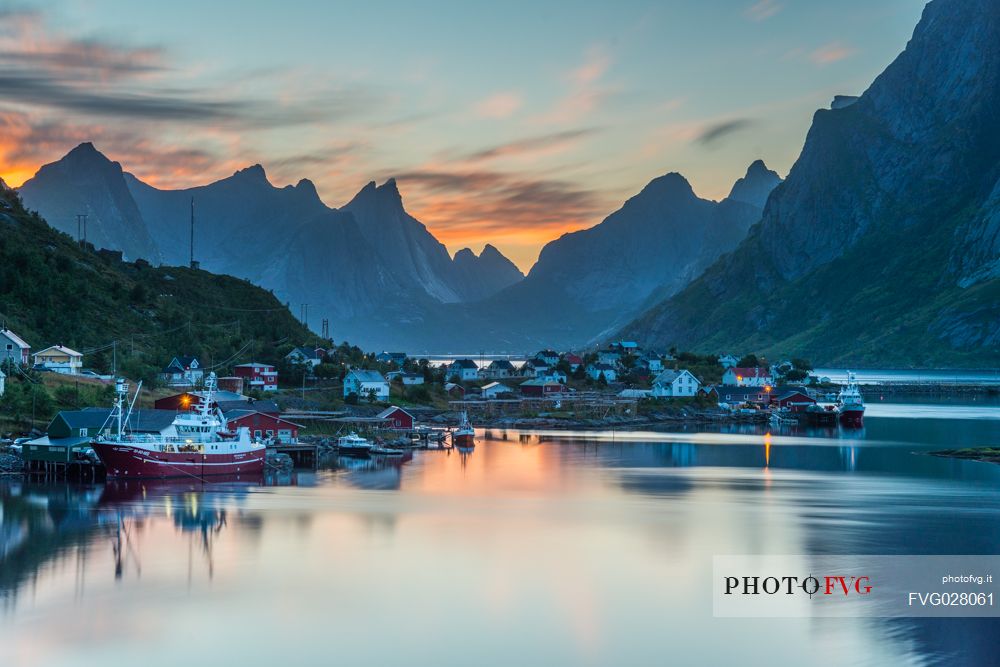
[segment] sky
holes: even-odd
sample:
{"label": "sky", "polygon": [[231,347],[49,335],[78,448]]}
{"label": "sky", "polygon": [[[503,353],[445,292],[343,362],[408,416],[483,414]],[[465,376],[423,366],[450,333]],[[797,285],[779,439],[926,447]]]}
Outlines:
{"label": "sky", "polygon": [[597,224],[654,177],[674,171],[684,174],[700,197],[720,199],[758,157],[784,176],[798,156],[815,110],[829,105],[835,94],[860,94],[904,47],[923,10],[923,0],[743,0],[471,3],[428,0],[421,2],[240,1],[29,0],[0,6],[0,178],[16,186],[85,140],[144,180],[164,189],[202,185],[259,162],[276,186],[312,179],[326,204],[340,207],[368,182],[396,177],[406,208],[452,250],[494,244],[526,272],[545,243],[567,232]]}

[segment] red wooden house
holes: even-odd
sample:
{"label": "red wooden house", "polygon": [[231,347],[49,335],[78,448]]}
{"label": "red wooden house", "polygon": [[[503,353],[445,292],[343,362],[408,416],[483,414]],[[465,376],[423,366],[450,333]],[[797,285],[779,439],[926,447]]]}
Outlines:
{"label": "red wooden house", "polygon": [[242,427],[247,427],[253,437],[258,438],[275,439],[285,444],[293,444],[297,443],[300,425],[272,414],[267,414],[253,410],[238,409],[224,412],[229,428],[233,430]]}
{"label": "red wooden house", "polygon": [[278,387],[277,383],[278,375],[274,366],[257,362],[246,363],[234,367],[234,375],[243,379],[250,389],[256,389],[264,391],[277,391]]}
{"label": "red wooden house", "polygon": [[568,390],[563,384],[557,381],[540,378],[536,378],[525,382],[520,385],[520,392],[525,396],[540,397],[564,393]]}
{"label": "red wooden house", "polygon": [[405,410],[396,406],[391,406],[377,415],[377,418],[387,420],[384,427],[397,430],[412,430],[414,423],[414,419],[412,415]]}
{"label": "red wooden house", "polygon": [[803,392],[798,390],[790,390],[783,393],[774,400],[773,404],[782,409],[788,409],[794,412],[802,411],[811,405],[815,405],[817,401]]}

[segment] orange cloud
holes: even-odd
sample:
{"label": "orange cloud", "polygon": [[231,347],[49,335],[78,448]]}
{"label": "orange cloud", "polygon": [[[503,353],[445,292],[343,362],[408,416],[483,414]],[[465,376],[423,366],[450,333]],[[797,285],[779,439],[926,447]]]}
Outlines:
{"label": "orange cloud", "polygon": [[507,118],[511,116],[523,106],[523,99],[520,94],[513,92],[502,92],[493,95],[477,103],[474,108],[474,112],[479,116],[484,118],[499,119]]}
{"label": "orange cloud", "polygon": [[823,66],[837,62],[853,56],[857,51],[857,49],[839,42],[832,42],[813,51],[810,55],[810,60],[816,64]]}

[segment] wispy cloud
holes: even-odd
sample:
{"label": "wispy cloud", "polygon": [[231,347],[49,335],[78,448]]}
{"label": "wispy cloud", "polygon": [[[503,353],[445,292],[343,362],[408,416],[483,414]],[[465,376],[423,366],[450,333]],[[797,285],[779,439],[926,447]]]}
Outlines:
{"label": "wispy cloud", "polygon": [[474,113],[478,116],[483,118],[502,119],[508,118],[518,111],[523,106],[523,98],[519,93],[513,92],[501,92],[490,96],[477,103],[474,107]]}
{"label": "wispy cloud", "polygon": [[550,124],[564,124],[576,122],[595,111],[614,91],[612,87],[602,81],[612,65],[612,59],[606,48],[601,45],[595,45],[588,49],[582,63],[565,75],[569,90],[557,100],[550,110],[534,118],[535,123]]}
{"label": "wispy cloud", "polygon": [[810,53],[810,60],[814,63],[822,66],[834,63],[850,57],[857,53],[857,49],[851,46],[838,42],[832,42],[822,46]]}
{"label": "wispy cloud", "polygon": [[593,135],[598,132],[598,128],[581,128],[549,134],[530,137],[498,145],[485,149],[469,153],[461,157],[463,161],[471,162],[488,160],[496,158],[519,156],[529,154],[534,155],[540,152],[554,153],[569,149],[575,146],[582,140]]}
{"label": "wispy cloud", "polygon": [[747,19],[757,22],[763,21],[774,16],[783,9],[783,5],[775,0],[760,0],[745,9],[743,13]]}
{"label": "wispy cloud", "polygon": [[753,125],[754,121],[748,118],[738,118],[714,123],[704,127],[694,139],[697,143],[707,147],[716,145],[729,136],[745,129]]}

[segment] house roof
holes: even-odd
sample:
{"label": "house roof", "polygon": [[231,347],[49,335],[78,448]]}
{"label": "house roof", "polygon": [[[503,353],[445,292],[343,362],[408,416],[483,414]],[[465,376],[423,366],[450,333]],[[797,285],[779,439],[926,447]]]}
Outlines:
{"label": "house roof", "polygon": [[295,355],[301,356],[307,359],[319,359],[320,355],[315,348],[300,347],[296,347],[287,354],[286,359]]}
{"label": "house roof", "polygon": [[241,419],[254,414],[259,414],[263,416],[276,421],[293,425],[300,428],[304,428],[302,425],[272,414],[268,414],[259,410],[245,409],[236,409],[234,410],[224,411],[223,415],[227,421],[233,421]]}
{"label": "house roof", "polygon": [[734,367],[729,370],[735,373],[736,375],[744,377],[756,377],[761,378],[770,377],[769,369],[758,367]]}
{"label": "house roof", "polygon": [[577,355],[572,353],[569,353],[564,356],[564,360],[572,364],[579,364],[583,362],[583,359]]}
{"label": "house roof", "polygon": [[514,367],[510,361],[506,359],[498,359],[491,362],[489,368],[496,369],[512,370]]}
{"label": "house roof", "polygon": [[496,388],[505,391],[511,390],[512,389],[508,386],[498,382],[492,382],[487,384],[482,387],[483,390],[492,389]]}
{"label": "house roof", "polygon": [[766,393],[762,387],[750,387],[726,385],[722,385],[715,388],[721,399],[726,400],[727,395],[732,398],[729,400],[738,399],[745,399],[751,396],[755,397],[759,395],[763,396]]}
{"label": "house roof", "polygon": [[[667,384],[673,383],[678,378],[686,373],[694,377],[689,371],[682,369],[680,370],[667,370],[660,373],[655,378],[654,383]],[[695,378],[694,378],[696,382],[701,383]]]}
{"label": "house roof", "polygon": [[546,349],[538,352],[535,356],[538,357],[558,357],[559,355],[558,353],[550,349]]}
{"label": "house roof", "polygon": [[376,383],[386,383],[387,381],[378,371],[362,369],[351,369],[347,375],[348,377],[353,375],[357,381],[361,382]]}
{"label": "house roof", "polygon": [[14,344],[23,349],[30,349],[30,345],[25,342],[25,341],[12,331],[4,328],[5,329],[0,329],[0,333],[7,338]]}
{"label": "house roof", "polygon": [[400,411],[413,418],[413,415],[404,409],[397,406],[390,406],[378,414],[376,418],[385,419],[394,413]]}
{"label": "house roof", "polygon": [[550,365],[542,359],[536,358],[525,361],[525,366],[530,366],[536,368],[548,368]]}
{"label": "house roof", "polygon": [[231,410],[250,410],[265,413],[277,414],[281,411],[279,407],[274,401],[268,400],[259,400],[249,401],[245,399],[239,400],[219,400],[216,402],[219,408],[224,412]]}
{"label": "house roof", "polygon": [[35,356],[39,356],[51,351],[55,351],[71,357],[82,357],[82,354],[67,347],[60,345],[54,345],[35,353]]}
{"label": "house roof", "polygon": [[[145,432],[159,432],[172,424],[176,416],[176,412],[172,410],[143,409],[132,412],[128,421],[128,427],[134,431]],[[61,417],[71,429],[87,428],[99,429],[107,423],[112,410],[108,408],[89,407],[82,410],[68,411],[62,411],[57,415],[56,419]]]}
{"label": "house roof", "polygon": [[614,371],[615,369],[614,367],[608,364],[602,363],[591,364],[591,368],[596,370],[603,371],[609,370]]}
{"label": "house roof", "polygon": [[812,402],[817,402],[813,398],[803,391],[799,390],[790,390],[783,393],[777,398],[774,400],[781,401],[787,400],[796,396],[800,396]]}
{"label": "house roof", "polygon": [[272,365],[259,362],[248,362],[250,363],[240,364],[235,366],[234,368],[268,368],[272,369],[275,367]]}
{"label": "house roof", "polygon": [[452,362],[451,367],[455,368],[478,369],[478,365],[473,360],[469,359],[457,359]]}
{"label": "house roof", "polygon": [[529,386],[538,386],[557,385],[562,386],[562,383],[557,381],[550,378],[535,378],[521,383],[520,387]]}

